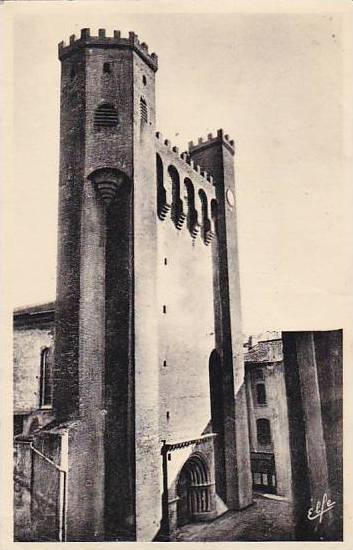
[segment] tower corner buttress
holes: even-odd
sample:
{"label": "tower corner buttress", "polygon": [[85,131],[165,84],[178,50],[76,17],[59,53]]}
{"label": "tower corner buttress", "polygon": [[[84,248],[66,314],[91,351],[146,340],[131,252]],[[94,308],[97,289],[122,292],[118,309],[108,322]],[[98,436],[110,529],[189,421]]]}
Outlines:
{"label": "tower corner buttress", "polygon": [[[240,282],[236,208],[236,197],[234,163],[235,146],[232,139],[221,128],[215,136],[209,134],[206,140],[199,138],[196,144],[189,142],[189,153],[191,160],[212,175],[215,188],[217,209],[216,216],[217,237],[213,246],[214,296],[215,328],[216,349],[221,359],[219,366],[222,378],[223,428],[222,427],[223,451],[216,459],[216,478],[225,492],[225,499],[229,508],[240,509],[249,505],[252,501],[252,489],[249,448],[248,425],[246,403],[241,321]],[[221,420],[217,418],[218,425]]]}

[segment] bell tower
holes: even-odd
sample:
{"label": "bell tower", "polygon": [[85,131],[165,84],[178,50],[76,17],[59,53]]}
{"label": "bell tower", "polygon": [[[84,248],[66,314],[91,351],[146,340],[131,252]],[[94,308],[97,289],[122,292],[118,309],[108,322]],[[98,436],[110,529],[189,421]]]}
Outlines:
{"label": "bell tower", "polygon": [[[148,47],[132,31],[126,39],[115,30],[113,37],[107,37],[104,29],[100,29],[97,36],[91,36],[89,29],[82,29],[80,38],[71,35],[69,45],[60,42],[61,80],[60,157],[58,255],[54,386],[54,406],[59,423],[69,426],[69,459],[67,529],[68,540],[86,541],[152,538],[159,526],[159,468],[157,339],[153,305],[156,301],[156,211],[154,187],[151,183],[155,181],[155,74],[157,70],[157,55],[148,53]],[[143,512],[144,508],[155,510],[155,517]],[[143,495],[137,495],[138,487],[144,487]]]}

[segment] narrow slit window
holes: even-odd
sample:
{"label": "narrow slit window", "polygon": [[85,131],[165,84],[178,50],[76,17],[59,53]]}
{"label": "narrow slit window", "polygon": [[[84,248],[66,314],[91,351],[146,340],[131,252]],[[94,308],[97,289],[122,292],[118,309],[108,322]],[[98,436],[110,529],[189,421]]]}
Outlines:
{"label": "narrow slit window", "polygon": [[105,62],[103,65],[103,73],[110,74],[111,72],[111,64],[109,62]]}
{"label": "narrow slit window", "polygon": [[165,359],[163,362],[163,366],[166,367],[167,366],[167,362]]}
{"label": "narrow slit window", "polygon": [[167,265],[167,258],[164,258],[164,265]]}
{"label": "narrow slit window", "polygon": [[50,357],[50,348],[46,348],[41,351],[40,368],[40,407],[50,407],[52,404],[52,367]]}
{"label": "narrow slit window", "polygon": [[163,305],[163,312],[165,315],[166,311],[166,305]]}

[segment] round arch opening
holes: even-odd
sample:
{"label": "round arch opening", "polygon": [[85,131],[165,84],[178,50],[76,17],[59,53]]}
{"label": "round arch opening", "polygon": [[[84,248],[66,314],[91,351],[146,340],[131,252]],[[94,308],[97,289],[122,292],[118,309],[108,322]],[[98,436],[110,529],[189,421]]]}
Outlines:
{"label": "round arch opening", "polygon": [[207,462],[203,456],[199,454],[194,454],[186,462],[180,472],[177,484],[177,495],[178,499],[177,506],[177,527],[182,526],[188,523],[199,521],[205,521],[214,518],[214,497],[213,492],[214,486],[211,481],[209,468]]}

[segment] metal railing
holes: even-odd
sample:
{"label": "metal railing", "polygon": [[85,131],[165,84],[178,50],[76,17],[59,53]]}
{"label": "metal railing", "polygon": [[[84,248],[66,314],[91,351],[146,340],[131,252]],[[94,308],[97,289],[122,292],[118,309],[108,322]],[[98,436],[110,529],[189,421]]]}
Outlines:
{"label": "metal railing", "polygon": [[32,521],[35,527],[37,536],[42,540],[54,540],[63,543],[66,539],[66,514],[67,472],[40,451],[31,442],[30,446],[32,454],[31,499],[32,503],[31,508]]}

